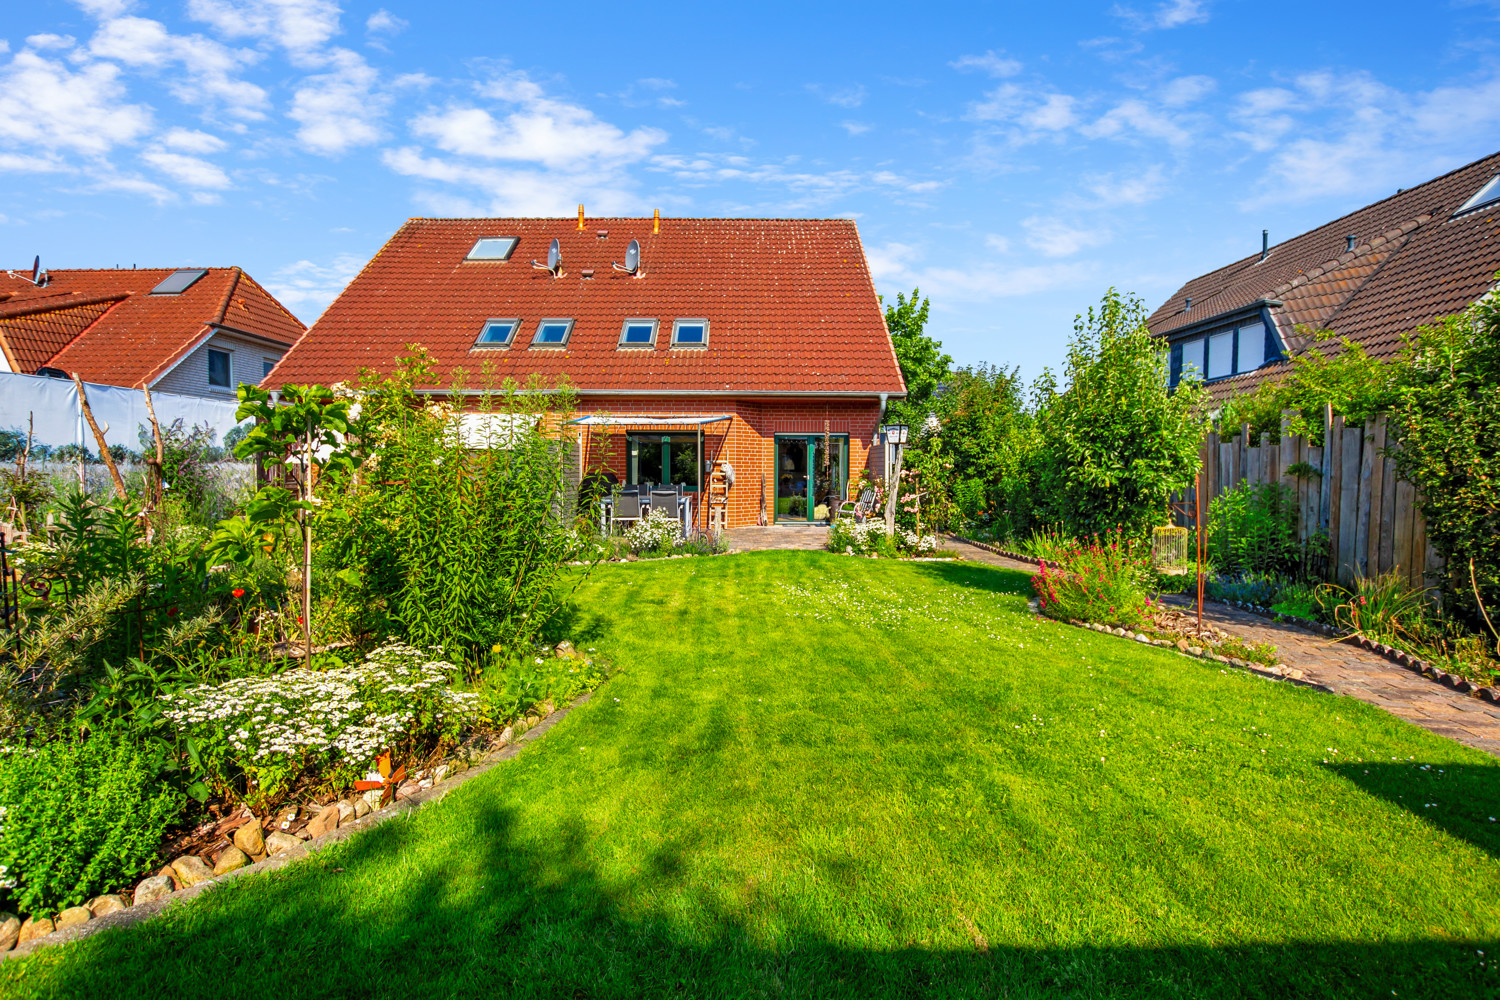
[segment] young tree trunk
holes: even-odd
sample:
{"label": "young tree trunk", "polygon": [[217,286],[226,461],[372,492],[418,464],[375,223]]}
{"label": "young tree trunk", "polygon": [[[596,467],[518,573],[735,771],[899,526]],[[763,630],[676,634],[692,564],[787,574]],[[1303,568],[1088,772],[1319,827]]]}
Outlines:
{"label": "young tree trunk", "polygon": [[[312,533],[311,510],[305,509],[300,512],[302,516],[303,541],[302,592],[304,654],[304,665],[310,669],[312,653],[311,634],[311,617]],[[312,463],[313,454],[311,429],[309,425],[304,438],[305,447],[302,480],[302,499],[310,504],[313,494]]]}
{"label": "young tree trunk", "polygon": [[897,504],[900,490],[900,480],[904,458],[904,444],[897,444],[895,462],[889,482],[885,516],[887,538],[894,540]]}
{"label": "young tree trunk", "polygon": [[102,460],[110,474],[116,494],[121,499],[127,499],[127,492],[121,476],[113,460],[103,433],[93,415],[80,377],[75,372],[72,376],[78,392],[81,410],[94,436],[100,451]]}

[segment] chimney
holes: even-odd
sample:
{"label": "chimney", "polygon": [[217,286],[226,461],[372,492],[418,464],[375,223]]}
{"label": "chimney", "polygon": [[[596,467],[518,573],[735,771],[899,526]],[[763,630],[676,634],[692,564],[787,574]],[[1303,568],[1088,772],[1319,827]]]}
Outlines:
{"label": "chimney", "polygon": [[660,230],[660,210],[656,208],[654,216],[653,229],[653,234],[659,234]]}
{"label": "chimney", "polygon": [[1192,305],[1192,297],[1185,297],[1184,302],[1184,311],[1191,311]]}
{"label": "chimney", "polygon": [[1355,250],[1356,240],[1356,235],[1346,235],[1346,251],[1351,253]]}
{"label": "chimney", "polygon": [[585,224],[585,212],[584,205],[580,204],[578,207],[578,231],[584,231],[586,227]]}
{"label": "chimney", "polygon": [[1268,229],[1263,229],[1262,234],[1262,248],[1260,256],[1260,260],[1265,260],[1269,254],[1269,234]]}

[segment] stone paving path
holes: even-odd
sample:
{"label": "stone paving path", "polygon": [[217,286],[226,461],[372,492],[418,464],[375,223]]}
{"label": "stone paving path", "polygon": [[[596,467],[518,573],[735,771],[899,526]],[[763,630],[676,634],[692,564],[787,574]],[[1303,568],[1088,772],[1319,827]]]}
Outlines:
{"label": "stone paving path", "polygon": [[[1252,641],[1272,643],[1280,651],[1282,662],[1304,672],[1306,680],[1321,685],[1335,692],[1373,704],[1404,720],[1471,747],[1500,757],[1500,707],[1454,692],[1367,651],[1287,623],[1280,623],[1227,605],[1205,601],[1203,616],[1218,627]],[[1025,572],[1035,572],[1035,566],[993,554],[957,540],[949,540],[944,546],[961,554],[965,559]],[[1185,606],[1194,602],[1168,595],[1165,602]]]}
{"label": "stone paving path", "polygon": [[742,551],[759,551],[783,549],[808,550],[821,550],[827,546],[828,526],[820,525],[796,526],[774,525],[765,527],[753,526],[729,529],[726,533],[731,549]]}

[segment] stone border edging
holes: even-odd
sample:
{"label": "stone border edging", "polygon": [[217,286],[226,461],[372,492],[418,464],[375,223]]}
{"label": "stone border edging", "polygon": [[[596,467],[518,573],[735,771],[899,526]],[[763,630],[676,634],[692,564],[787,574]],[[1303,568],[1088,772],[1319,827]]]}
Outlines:
{"label": "stone border edging", "polygon": [[171,893],[159,899],[131,906],[31,940],[0,955],[0,961],[29,956],[42,948],[69,943],[112,928],[131,926],[153,918],[172,905],[190,900],[214,887],[245,875],[275,871],[314,852],[415,810],[429,802],[437,803],[456,788],[520,754],[524,742],[539,740],[574,708],[588,702],[593,691],[581,694],[568,704],[555,710],[511,743],[481,759],[479,763],[456,775],[340,826],[291,850]]}
{"label": "stone border edging", "polygon": [[997,555],[1025,563],[1040,566],[1043,561],[1033,557],[1002,549],[990,544],[956,534],[950,534],[948,538],[965,543]]}
{"label": "stone border edging", "polygon": [[1146,645],[1169,650],[1190,658],[1204,660],[1238,668],[1270,680],[1282,681],[1330,694],[1336,694],[1335,689],[1293,674],[1285,664],[1268,667],[1245,660],[1213,654],[1206,649],[1197,654],[1187,652],[1168,640],[1154,640],[1144,634],[1121,628],[1118,633],[1111,627],[1097,623],[1066,621],[1041,615],[1037,603],[1033,600],[1028,602],[1028,608],[1039,617],[1053,622],[1094,632],[1128,639]]}
{"label": "stone border edging", "polygon": [[1344,633],[1333,627],[1320,622],[1274,611],[1263,606],[1237,601],[1220,601],[1223,603],[1249,613],[1269,618],[1279,623],[1287,623],[1334,638],[1341,643],[1353,645],[1376,654],[1389,662],[1402,667],[1452,691],[1494,704],[1500,704],[1500,689],[1477,685],[1461,676],[1444,671],[1410,653],[1372,640],[1358,633]]}

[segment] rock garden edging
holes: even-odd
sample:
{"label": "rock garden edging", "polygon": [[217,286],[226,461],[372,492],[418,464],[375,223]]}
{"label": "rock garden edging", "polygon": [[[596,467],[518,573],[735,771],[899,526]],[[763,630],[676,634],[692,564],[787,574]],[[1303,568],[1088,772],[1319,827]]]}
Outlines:
{"label": "rock garden edging", "polygon": [[45,935],[18,944],[11,950],[0,953],[0,961],[30,955],[40,948],[71,942],[111,928],[130,926],[152,918],[172,904],[190,900],[213,887],[248,874],[274,871],[327,846],[379,825],[429,803],[441,801],[449,792],[519,754],[524,743],[540,739],[574,708],[590,701],[592,692],[585,692],[566,705],[551,712],[514,741],[488,755],[464,772],[415,791],[360,818],[340,823],[336,828],[245,867],[220,874],[205,871],[205,877],[197,883],[151,900],[130,905],[62,927]]}

